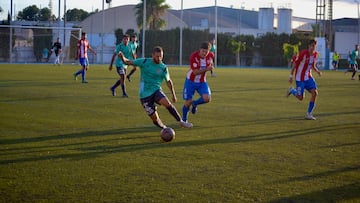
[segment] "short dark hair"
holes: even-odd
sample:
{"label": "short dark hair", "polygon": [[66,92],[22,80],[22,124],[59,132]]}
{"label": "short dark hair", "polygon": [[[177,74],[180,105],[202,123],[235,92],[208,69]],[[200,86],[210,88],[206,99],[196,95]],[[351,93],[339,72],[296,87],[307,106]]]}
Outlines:
{"label": "short dark hair", "polygon": [[312,38],[309,42],[309,45],[313,45],[312,44],[316,45],[317,44],[317,40],[313,39]]}
{"label": "short dark hair", "polygon": [[211,46],[212,45],[208,42],[203,42],[200,47],[202,49],[206,49],[210,50]]}
{"label": "short dark hair", "polygon": [[163,52],[163,51],[162,47],[158,46],[155,46],[153,49],[153,53],[156,53]]}
{"label": "short dark hair", "polygon": [[86,32],[82,32],[81,36],[82,35],[86,35]]}
{"label": "short dark hair", "polygon": [[124,33],[123,38],[130,38],[130,35],[129,34],[125,34]]}

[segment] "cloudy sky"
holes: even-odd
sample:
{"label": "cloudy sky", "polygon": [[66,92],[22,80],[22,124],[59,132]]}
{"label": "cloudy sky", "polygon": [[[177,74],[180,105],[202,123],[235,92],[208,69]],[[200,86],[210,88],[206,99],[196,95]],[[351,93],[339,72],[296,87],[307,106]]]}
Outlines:
{"label": "cloudy sky", "polygon": [[[209,0],[166,0],[166,3],[170,5],[172,9],[181,9],[181,2],[183,2],[183,9],[198,7],[214,6],[216,1],[218,6],[226,7],[241,8],[248,10],[254,10],[258,11],[260,7],[270,7],[277,8],[282,7],[291,8],[293,11],[293,16],[311,18],[316,19],[316,0],[215,0],[211,4]],[[346,17],[354,18],[358,18],[358,3],[360,0],[333,0],[333,17],[334,19]],[[61,14],[63,16],[64,5],[64,1],[66,1],[66,9],[78,8],[90,12],[96,9],[102,9],[102,0],[60,0]],[[38,8],[49,7],[49,2],[51,1],[53,6],[53,13],[57,16],[58,14],[59,0],[12,0],[13,2],[13,13],[16,14],[24,8],[35,4]],[[3,10],[0,19],[5,19],[10,8],[10,0],[1,0],[0,5]],[[113,7],[128,4],[138,4],[141,0],[127,0],[125,4],[123,0],[112,0],[111,6]],[[109,7],[105,4],[105,9]]]}

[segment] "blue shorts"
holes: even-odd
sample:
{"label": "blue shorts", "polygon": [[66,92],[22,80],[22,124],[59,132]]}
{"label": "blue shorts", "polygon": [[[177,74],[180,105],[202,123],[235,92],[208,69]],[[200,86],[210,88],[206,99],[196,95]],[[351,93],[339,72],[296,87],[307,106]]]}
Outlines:
{"label": "blue shorts", "polygon": [[199,95],[208,94],[206,95],[211,95],[211,91],[207,83],[208,82],[203,82],[197,83],[199,82],[194,82],[188,79],[185,79],[183,93],[183,99],[185,100],[189,100],[193,99],[193,97],[195,93],[195,91],[199,93]]}
{"label": "blue shorts", "polygon": [[296,85],[297,95],[299,95],[299,96],[304,94],[304,90],[306,89],[309,93],[312,89],[317,89],[317,86],[315,81],[314,78],[311,78],[305,81],[296,81]]}
{"label": "blue shorts", "polygon": [[88,60],[87,58],[80,58],[79,61],[80,65],[84,67],[87,67],[89,65]]}

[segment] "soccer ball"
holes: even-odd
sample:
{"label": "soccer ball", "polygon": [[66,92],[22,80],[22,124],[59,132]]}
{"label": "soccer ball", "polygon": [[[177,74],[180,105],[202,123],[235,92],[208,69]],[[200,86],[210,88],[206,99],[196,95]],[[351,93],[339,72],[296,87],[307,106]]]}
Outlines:
{"label": "soccer ball", "polygon": [[172,128],[168,127],[167,127],[163,129],[162,129],[160,133],[161,140],[164,142],[169,142],[173,140],[174,138],[175,140],[175,132]]}

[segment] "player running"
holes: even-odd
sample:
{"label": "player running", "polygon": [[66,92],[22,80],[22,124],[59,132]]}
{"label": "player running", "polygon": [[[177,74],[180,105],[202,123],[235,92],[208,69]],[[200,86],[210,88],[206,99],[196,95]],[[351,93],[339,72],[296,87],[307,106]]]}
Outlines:
{"label": "player running", "polygon": [[289,78],[289,82],[292,83],[294,73],[295,71],[296,89],[290,87],[287,92],[287,97],[292,94],[298,99],[302,101],[305,95],[304,91],[305,89],[311,93],[311,97],[305,119],[310,120],[317,120],[312,114],[313,110],[315,106],[315,102],[318,94],[317,87],[316,83],[311,73],[312,69],[316,71],[320,77],[322,74],[316,66],[316,60],[318,56],[318,52],[314,49],[316,48],[317,41],[313,39],[309,41],[308,47],[309,48],[300,52],[298,57],[292,67]]}
{"label": "player running", "polygon": [[86,80],[86,72],[88,69],[89,64],[87,51],[89,50],[95,54],[96,56],[96,51],[93,50],[90,45],[86,37],[86,33],[82,31],[81,38],[77,43],[77,46],[75,60],[79,59],[79,62],[82,67],[82,68],[75,73],[74,74],[74,79],[77,80],[77,76],[81,74],[82,78],[82,83],[88,83]]}
{"label": "player running", "polygon": [[126,92],[125,78],[126,74],[127,66],[118,56],[118,55],[121,51],[125,56],[127,58],[136,58],[136,57],[133,52],[132,48],[129,43],[130,37],[127,33],[123,37],[122,42],[116,46],[109,67],[109,71],[111,71],[115,58],[116,58],[115,64],[116,64],[117,73],[119,74],[120,78],[120,79],[116,81],[114,85],[110,88],[110,92],[111,91],[113,96],[116,96],[116,92],[115,89],[120,85],[121,85],[122,91],[122,97],[128,97],[127,93]]}
{"label": "player running", "polygon": [[178,121],[180,126],[190,128],[193,126],[192,123],[188,123],[183,121],[180,116],[174,105],[170,102],[168,98],[163,91],[161,87],[163,80],[165,80],[168,87],[171,92],[172,96],[172,102],[176,102],[177,98],[175,93],[174,86],[169,74],[167,66],[162,62],[163,56],[163,49],[157,45],[153,50],[152,54],[152,58],[141,58],[134,60],[130,60],[124,57],[124,54],[120,51],[119,56],[125,64],[130,65],[136,66],[140,68],[140,84],[139,95],[141,103],[144,109],[155,125],[162,129],[166,127],[161,120],[158,114],[156,104],[159,104],[165,107],[174,118]]}
{"label": "player running", "polygon": [[[197,110],[197,106],[203,104],[210,102],[211,98],[211,91],[206,80],[206,71],[212,71],[214,68],[213,64],[214,54],[210,52],[211,44],[208,42],[202,42],[200,49],[192,53],[190,57],[190,68],[187,73],[184,85],[183,92],[183,98],[185,101],[182,110],[183,115],[182,118],[184,121],[188,121],[188,115],[191,105],[192,107],[191,111],[194,115]],[[200,95],[199,99],[192,101],[196,90]]]}

